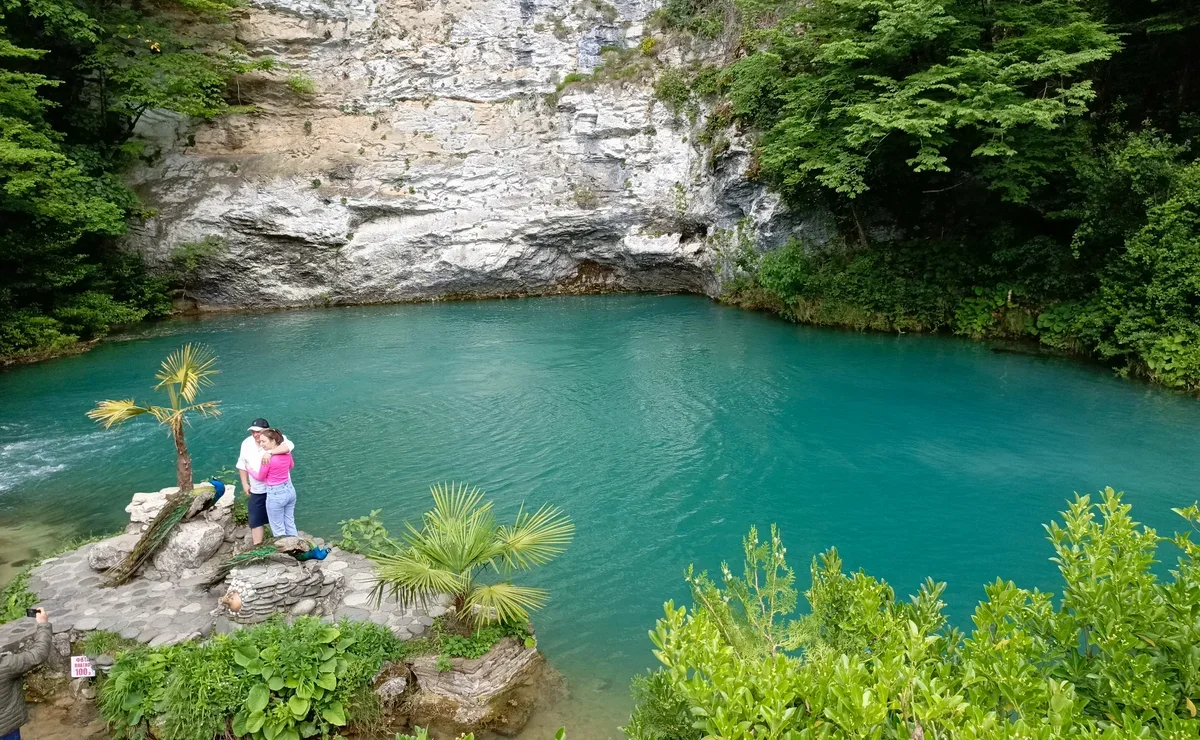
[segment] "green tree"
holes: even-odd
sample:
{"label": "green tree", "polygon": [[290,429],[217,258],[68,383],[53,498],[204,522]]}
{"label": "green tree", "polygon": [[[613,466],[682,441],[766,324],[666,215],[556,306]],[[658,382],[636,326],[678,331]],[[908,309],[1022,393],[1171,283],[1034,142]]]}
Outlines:
{"label": "green tree", "polygon": [[154,107],[203,118],[243,109],[230,100],[229,79],[253,67],[270,67],[271,59],[252,60],[234,43],[213,42],[236,0],[187,0],[176,4],[53,0],[15,0],[0,7],[0,360],[51,353],[103,335],[113,326],[164,314],[170,309],[165,281],[149,277],[139,259],[118,249],[129,221],[143,215],[134,194],[122,183],[119,172],[135,158],[140,147],[130,138],[143,114]]}
{"label": "green tree", "polygon": [[[454,597],[454,611],[450,618],[453,627],[465,634],[474,625],[489,623],[518,623],[528,621],[529,611],[543,606],[549,595],[544,589],[514,585],[505,575],[543,565],[562,553],[573,537],[574,525],[558,508],[545,505],[532,514],[521,509],[512,525],[498,525],[491,502],[483,502],[483,491],[462,484],[437,484],[431,488],[435,508],[425,514],[420,529],[409,524],[401,546],[393,548],[395,554],[374,552],[377,579],[376,598],[393,597],[405,604],[424,602],[442,593]],[[482,583],[479,576],[488,571],[501,578],[494,583]]]}

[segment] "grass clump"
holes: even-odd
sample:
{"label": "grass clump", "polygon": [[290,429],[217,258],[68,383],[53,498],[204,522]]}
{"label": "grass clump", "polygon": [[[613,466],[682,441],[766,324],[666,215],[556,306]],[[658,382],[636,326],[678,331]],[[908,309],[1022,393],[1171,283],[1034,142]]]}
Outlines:
{"label": "grass clump", "polygon": [[141,644],[134,640],[130,640],[122,637],[117,633],[106,630],[98,630],[88,634],[85,638],[78,643],[78,647],[85,655],[103,655],[116,656],[129,650],[138,648]]}

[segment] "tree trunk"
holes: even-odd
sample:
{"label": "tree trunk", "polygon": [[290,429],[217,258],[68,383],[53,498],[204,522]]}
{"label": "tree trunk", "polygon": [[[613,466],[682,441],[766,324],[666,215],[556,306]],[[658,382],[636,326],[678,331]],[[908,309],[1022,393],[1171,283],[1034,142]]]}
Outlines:
{"label": "tree trunk", "polygon": [[177,484],[182,494],[190,494],[193,490],[193,476],[192,463],[184,437],[183,426],[181,422],[172,427],[177,456]]}

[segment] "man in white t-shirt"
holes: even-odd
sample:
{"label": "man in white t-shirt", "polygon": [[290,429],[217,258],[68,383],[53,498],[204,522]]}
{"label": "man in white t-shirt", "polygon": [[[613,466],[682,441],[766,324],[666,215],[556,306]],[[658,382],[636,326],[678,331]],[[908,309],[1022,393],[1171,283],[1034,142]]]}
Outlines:
{"label": "man in white t-shirt", "polygon": [[[248,494],[249,524],[252,536],[252,541],[256,546],[264,540],[264,527],[268,521],[266,507],[265,483],[248,474],[248,471],[259,472],[265,452],[259,444],[259,437],[263,431],[271,427],[264,418],[256,418],[249,427],[250,435],[241,443],[240,454],[236,466],[239,472],[244,491]],[[294,450],[294,444],[285,436],[282,443],[274,450],[279,454]]]}

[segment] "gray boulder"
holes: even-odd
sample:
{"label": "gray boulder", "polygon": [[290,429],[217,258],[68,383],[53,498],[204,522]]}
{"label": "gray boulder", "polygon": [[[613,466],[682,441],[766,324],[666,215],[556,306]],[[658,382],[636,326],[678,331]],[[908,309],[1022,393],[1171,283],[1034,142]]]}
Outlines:
{"label": "gray boulder", "polygon": [[94,543],[88,551],[88,564],[93,570],[102,571],[114,566],[130,553],[135,546],[140,536],[136,534],[124,534]]}
{"label": "gray boulder", "polygon": [[176,527],[167,541],[153,558],[154,567],[166,574],[177,575],[185,569],[196,569],[216,554],[224,540],[225,532],[221,524],[205,520],[195,520],[182,523]]}

